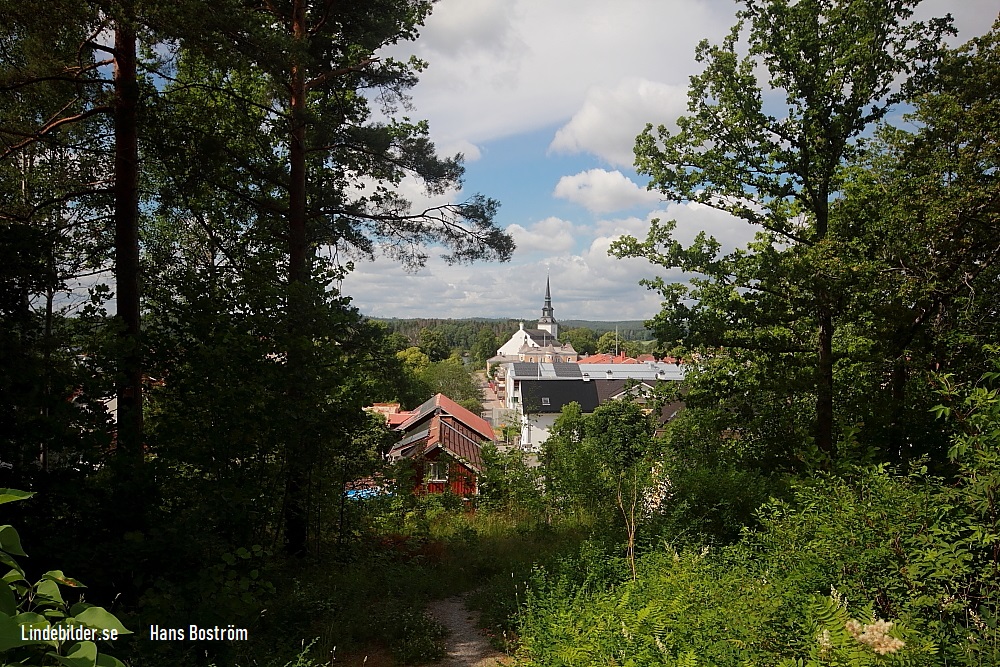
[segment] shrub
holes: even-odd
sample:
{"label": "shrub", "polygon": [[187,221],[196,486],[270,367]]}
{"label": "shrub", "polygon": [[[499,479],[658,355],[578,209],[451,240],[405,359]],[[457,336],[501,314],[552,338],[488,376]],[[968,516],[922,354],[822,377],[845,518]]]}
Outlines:
{"label": "shrub", "polygon": [[[0,656],[5,664],[68,665],[75,667],[124,667],[123,663],[111,655],[99,651],[97,641],[109,642],[130,633],[115,616],[101,607],[82,602],[72,604],[63,597],[63,590],[84,589],[84,584],[56,570],[47,572],[32,585],[13,556],[26,556],[15,528],[9,525],[0,526],[0,561],[11,569],[0,585]],[[93,633],[94,641],[71,635],[69,639],[54,639],[50,640],[23,638],[26,631],[66,633],[80,632],[81,628]],[[0,504],[24,500],[34,494],[10,489],[0,489]]]}

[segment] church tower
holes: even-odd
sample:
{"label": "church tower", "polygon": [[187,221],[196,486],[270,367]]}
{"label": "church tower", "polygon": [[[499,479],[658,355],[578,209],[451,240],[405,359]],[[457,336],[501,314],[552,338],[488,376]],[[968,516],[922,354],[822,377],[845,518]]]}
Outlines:
{"label": "church tower", "polygon": [[538,329],[549,332],[554,339],[558,339],[558,324],[553,315],[553,309],[551,301],[549,278],[547,274],[546,281],[546,288],[544,305],[542,309],[542,316],[538,321]]}

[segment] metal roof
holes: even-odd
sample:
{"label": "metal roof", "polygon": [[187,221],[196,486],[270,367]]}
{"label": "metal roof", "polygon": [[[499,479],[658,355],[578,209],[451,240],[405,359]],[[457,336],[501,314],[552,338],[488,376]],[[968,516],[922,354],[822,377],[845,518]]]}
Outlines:
{"label": "metal roof", "polygon": [[553,371],[556,376],[560,378],[582,378],[582,372],[578,364],[574,363],[552,363]]}
{"label": "metal roof", "polygon": [[583,412],[590,413],[600,404],[595,383],[588,383],[582,382],[578,379],[563,379],[554,380],[523,380],[521,386],[523,410],[528,413],[559,413],[564,406],[572,402],[579,403]]}
{"label": "metal roof", "polygon": [[684,378],[684,369],[676,364],[661,362],[646,362],[634,364],[592,364],[513,362],[514,379],[530,379],[622,379],[678,381]]}

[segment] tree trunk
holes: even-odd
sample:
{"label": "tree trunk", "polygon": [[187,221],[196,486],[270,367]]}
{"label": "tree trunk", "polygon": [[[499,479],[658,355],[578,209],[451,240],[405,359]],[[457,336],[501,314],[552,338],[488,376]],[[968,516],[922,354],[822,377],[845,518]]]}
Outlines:
{"label": "tree trunk", "polygon": [[[118,407],[116,456],[120,474],[134,487],[143,459],[142,367],[141,331],[139,295],[138,123],[137,114],[138,92],[136,57],[136,34],[133,27],[119,22],[115,31],[114,99],[115,179],[114,188],[115,266],[117,317],[120,321],[120,365],[116,385]],[[119,508],[129,512],[137,512],[137,505]],[[131,498],[129,502],[138,503],[141,498]]]}
{"label": "tree trunk", "polygon": [[[305,376],[302,371],[307,363],[302,338],[308,334],[305,326],[306,294],[309,275],[309,263],[306,224],[306,126],[305,121],[306,99],[305,73],[302,63],[294,62],[291,69],[290,92],[290,106],[291,110],[289,152],[290,171],[288,220],[289,262],[287,313],[288,331],[287,368],[289,382],[287,392],[289,415],[293,417],[285,451],[286,475],[284,513],[285,547],[288,554],[297,556],[305,554],[308,535],[308,450],[305,433],[299,420],[294,418],[301,400],[300,380]],[[305,0],[292,0],[292,26],[296,41],[306,38]]]}
{"label": "tree trunk", "polygon": [[833,395],[833,361],[832,344],[834,329],[830,307],[822,304],[819,309],[817,389],[816,387],[816,445],[821,452],[832,454],[834,446],[833,435],[834,416]]}
{"label": "tree trunk", "polygon": [[[815,442],[818,449],[822,452],[832,456],[834,452],[834,440],[833,436],[834,418],[833,391],[834,386],[832,345],[834,328],[830,294],[828,288],[820,282],[817,286],[818,351],[817,368]],[[817,243],[825,241],[829,230],[829,180],[821,180],[815,206]],[[823,267],[817,267],[821,273]]]}
{"label": "tree trunk", "polygon": [[899,462],[905,467],[910,461],[910,447],[905,437],[905,431],[903,422],[908,372],[905,353],[899,355],[893,362],[890,384],[891,392],[891,409],[889,429],[889,445],[896,449]]}

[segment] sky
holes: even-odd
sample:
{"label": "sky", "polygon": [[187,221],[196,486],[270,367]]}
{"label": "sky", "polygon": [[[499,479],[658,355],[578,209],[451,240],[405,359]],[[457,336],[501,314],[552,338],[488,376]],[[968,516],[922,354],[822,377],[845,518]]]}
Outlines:
{"label": "sky", "polygon": [[[462,190],[429,199],[416,183],[404,182],[400,189],[418,206],[464,200],[478,192],[501,201],[497,222],[513,236],[517,248],[510,263],[485,262],[449,267],[433,252],[425,267],[411,274],[387,256],[359,262],[340,288],[365,315],[380,317],[509,317],[533,321],[540,315],[547,273],[550,277],[556,319],[619,320],[650,319],[660,308],[658,296],[638,284],[651,276],[677,277],[640,259],[618,260],[606,254],[611,243],[625,233],[643,238],[652,218],[677,220],[676,239],[686,243],[704,228],[727,248],[742,246],[754,236],[752,227],[703,205],[667,203],[646,189],[647,180],[633,170],[632,144],[647,123],[669,125],[686,110],[687,80],[701,69],[693,55],[699,40],[720,41],[734,22],[736,3],[726,0],[439,0],[416,41],[394,46],[380,56],[418,57],[430,64],[411,93],[413,109],[407,115],[428,120],[432,138],[442,154],[464,153],[466,172]],[[927,0],[919,7],[918,18],[952,13],[959,33],[955,45],[987,31],[998,13],[995,0]]]}

